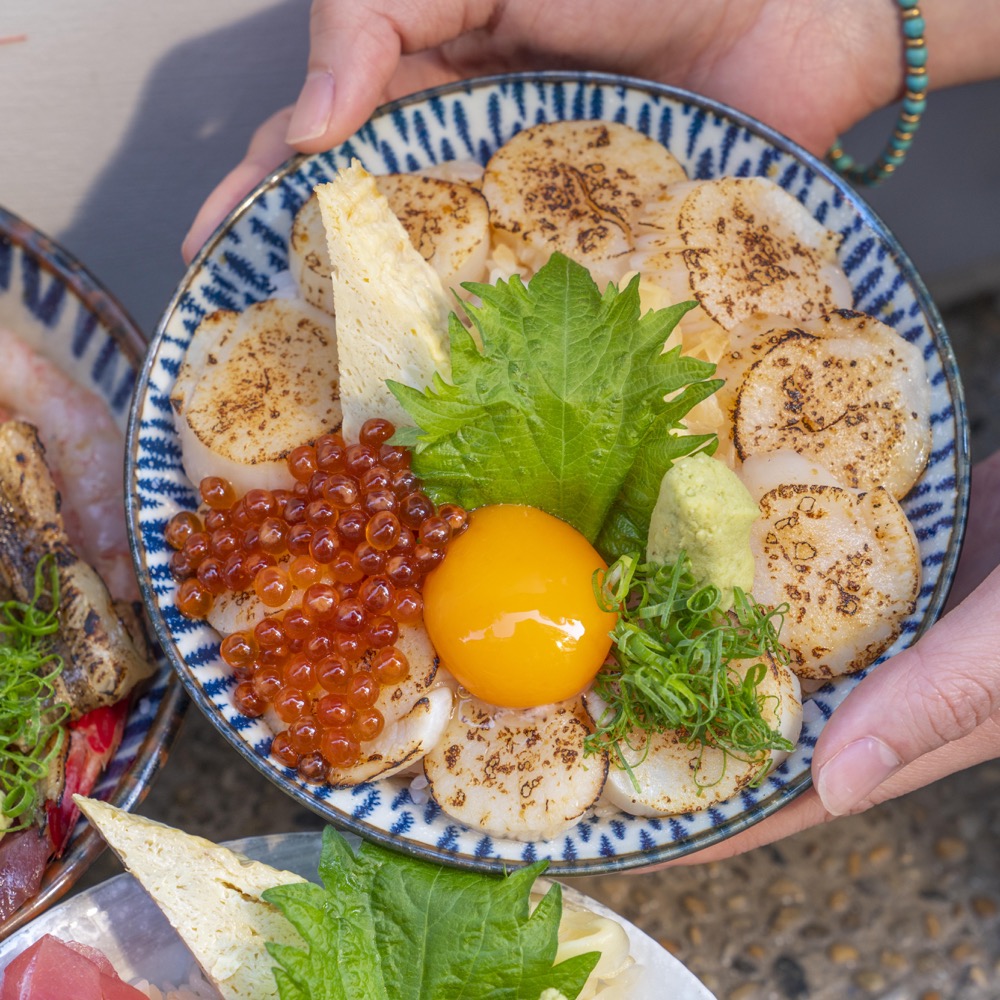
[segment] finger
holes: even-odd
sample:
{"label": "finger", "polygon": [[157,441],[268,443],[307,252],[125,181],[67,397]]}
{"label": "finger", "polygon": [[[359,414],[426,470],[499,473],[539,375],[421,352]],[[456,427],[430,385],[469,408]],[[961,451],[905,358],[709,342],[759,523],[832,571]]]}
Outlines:
{"label": "finger", "polygon": [[947,606],[954,607],[972,592],[1000,562],[1000,449],[989,457],[979,462],[973,467],[971,479],[971,495],[966,538]]}
{"label": "finger", "polygon": [[334,0],[313,0],[310,21],[310,49],[306,79],[295,105],[286,136],[287,143],[306,152],[317,152],[331,147],[349,136],[367,120],[396,68],[401,52],[401,40],[391,21],[364,2],[338,2]]}
{"label": "finger", "polygon": [[[995,612],[1000,605],[1000,568],[996,569],[976,591],[928,631],[914,646],[880,665],[856,687],[831,717],[818,740],[813,759],[813,777],[822,802],[833,815],[842,815],[866,807],[883,783],[933,751],[936,759],[947,759],[957,741],[996,738],[996,727],[984,725],[1000,710],[1000,619]],[[991,757],[1000,752],[1000,745],[994,744]]]}
{"label": "finger", "polygon": [[795,834],[813,826],[826,822],[833,818],[823,806],[814,788],[810,789],[769,817],[757,823],[745,830],[709,847],[675,860],[640,870],[647,871],[666,867],[683,866],[721,860],[738,855]]}
{"label": "finger", "polygon": [[320,152],[344,140],[365,123],[390,85],[403,52],[417,52],[437,45],[487,21],[496,0],[477,0],[467,3],[436,3],[402,0],[313,0],[310,27],[310,50],[307,76],[288,127],[287,142],[304,152]]}
{"label": "finger", "polygon": [[262,179],[296,152],[283,141],[293,109],[285,108],[264,122],[254,134],[244,158],[211,193],[203,204],[182,243],[182,255],[185,262],[189,263],[222,221],[232,210]]}

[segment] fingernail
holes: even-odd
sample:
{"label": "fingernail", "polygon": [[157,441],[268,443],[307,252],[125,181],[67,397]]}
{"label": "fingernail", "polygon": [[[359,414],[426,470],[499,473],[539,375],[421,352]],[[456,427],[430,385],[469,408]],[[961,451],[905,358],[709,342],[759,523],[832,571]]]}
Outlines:
{"label": "fingernail", "polygon": [[287,131],[286,140],[290,145],[316,138],[324,133],[327,129],[333,109],[334,83],[332,74],[326,71],[316,71],[308,74],[298,99]]}
{"label": "fingernail", "polygon": [[816,787],[822,803],[829,812],[837,816],[846,815],[902,766],[902,762],[893,750],[880,740],[873,737],[866,737],[848,744],[841,749],[821,768],[816,778]]}

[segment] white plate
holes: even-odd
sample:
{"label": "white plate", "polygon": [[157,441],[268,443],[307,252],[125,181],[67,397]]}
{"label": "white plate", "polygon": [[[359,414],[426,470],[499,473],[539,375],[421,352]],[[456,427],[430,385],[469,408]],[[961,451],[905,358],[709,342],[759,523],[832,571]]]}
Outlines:
{"label": "white plate", "polygon": [[[125,981],[144,978],[153,983],[176,983],[187,978],[193,962],[190,952],[138,882],[130,875],[119,875],[66,901],[0,944],[0,970],[29,945],[45,934],[97,947],[105,954]],[[599,903],[565,886],[563,895],[621,923],[630,938],[632,956],[644,969],[633,1000],[660,1000],[667,995],[673,1000],[713,1000],[713,996],[683,965],[653,939]],[[316,881],[322,836],[317,833],[297,833],[243,839],[227,843],[228,847],[251,858]],[[356,848],[359,840],[348,835],[351,845]]]}

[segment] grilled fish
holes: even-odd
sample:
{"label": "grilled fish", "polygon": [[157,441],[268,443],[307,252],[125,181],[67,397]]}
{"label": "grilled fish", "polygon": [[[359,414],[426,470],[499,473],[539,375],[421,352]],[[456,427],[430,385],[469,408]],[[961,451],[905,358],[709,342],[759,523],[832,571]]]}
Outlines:
{"label": "grilled fish", "polygon": [[90,566],[79,558],[67,539],[59,509],[60,499],[45,461],[44,450],[34,426],[17,420],[0,424],[0,578],[13,597],[26,603],[33,600],[37,565],[44,556],[51,555],[58,566],[60,631],[54,638],[55,652],[62,657],[64,668],[56,683],[56,699],[69,705],[73,720],[97,708],[113,705],[126,696],[139,681],[149,676],[152,668],[137,649],[116,610],[102,580]]}

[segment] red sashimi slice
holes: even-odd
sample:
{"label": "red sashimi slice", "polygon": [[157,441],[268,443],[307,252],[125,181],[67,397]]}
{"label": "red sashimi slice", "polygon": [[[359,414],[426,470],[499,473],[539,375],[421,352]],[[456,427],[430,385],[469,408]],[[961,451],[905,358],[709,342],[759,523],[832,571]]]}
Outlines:
{"label": "red sashimi slice", "polygon": [[0,919],[0,923],[17,910],[23,903],[37,895],[51,851],[49,839],[35,827],[4,835],[0,842]]}
{"label": "red sashimi slice", "polygon": [[0,923],[40,891],[42,879],[50,857],[60,855],[67,844],[79,813],[73,799],[74,794],[89,794],[120,743],[128,711],[128,698],[113,706],[100,708],[88,713],[69,726],[68,737],[70,741],[65,770],[65,783],[58,799],[46,803],[46,831],[44,835],[35,827],[0,837]]}
{"label": "red sashimi slice", "polygon": [[93,949],[73,943],[65,943],[50,935],[45,935],[14,959],[6,968],[0,990],[0,1000],[145,1000],[145,995],[122,981],[114,971],[106,957]]}
{"label": "red sashimi slice", "polygon": [[68,736],[70,741],[65,771],[65,784],[59,799],[47,804],[48,830],[53,852],[57,856],[62,854],[80,812],[73,801],[73,794],[88,795],[120,743],[124,729],[128,708],[128,699],[124,699],[113,706],[95,709],[70,724]]}

